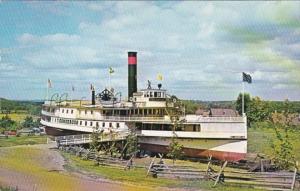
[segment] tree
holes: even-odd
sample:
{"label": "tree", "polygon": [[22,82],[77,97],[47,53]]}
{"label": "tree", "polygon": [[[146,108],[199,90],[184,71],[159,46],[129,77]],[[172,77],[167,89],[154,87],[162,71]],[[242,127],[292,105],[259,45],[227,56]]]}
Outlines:
{"label": "tree", "polygon": [[270,111],[268,102],[266,102],[262,100],[258,97],[254,97],[253,99],[252,97],[250,104],[249,102],[249,107],[247,111],[247,119],[250,126],[254,123],[264,121],[268,119],[270,115]]}
{"label": "tree", "polygon": [[283,112],[279,113],[276,112],[272,114],[272,123],[273,123],[276,136],[276,140],[272,143],[273,152],[275,161],[275,164],[281,169],[287,169],[292,166],[296,164],[294,151],[293,146],[291,143],[291,139],[289,136],[290,131],[292,130],[294,125],[293,125],[292,121],[295,116],[294,114],[290,113],[290,105],[288,101],[286,101],[285,105],[285,109]]}
{"label": "tree", "polygon": [[116,137],[116,132],[115,132],[112,130],[110,130],[110,135],[109,135],[110,137],[109,148],[110,149],[106,150],[106,154],[109,153],[110,153],[111,157],[116,157],[118,153],[118,150],[117,145],[115,139],[116,139],[115,135]]}
{"label": "tree", "polygon": [[183,156],[183,145],[180,144],[177,140],[177,136],[175,132],[175,129],[176,131],[178,125],[179,119],[178,115],[175,115],[171,117],[171,120],[173,124],[173,135],[172,140],[169,145],[169,149],[168,147],[169,152],[168,152],[167,156],[173,159],[173,166],[175,162],[175,161]]}
{"label": "tree", "polygon": [[176,140],[176,136],[174,136],[173,135],[172,140],[169,146],[169,154],[168,152],[167,156],[173,159],[173,166],[176,160],[181,158],[183,155],[183,145],[182,145]]}
{"label": "tree", "polygon": [[0,121],[0,127],[2,127],[6,129],[12,129],[16,128],[17,125],[18,124],[7,115],[5,115],[5,117],[4,115]]}
{"label": "tree", "polygon": [[137,153],[136,152],[138,149],[138,142],[136,134],[135,135],[132,131],[126,138],[126,153],[131,154]]}
{"label": "tree", "polygon": [[32,120],[34,119],[30,116],[26,116],[26,118],[25,118],[23,123],[22,124],[23,127],[26,128],[30,128],[35,126],[37,124]]}
{"label": "tree", "polygon": [[102,136],[100,135],[104,132],[103,131],[93,130],[92,135],[91,133],[91,138],[92,140],[90,144],[90,148],[95,151],[98,151],[99,143],[99,136]]}

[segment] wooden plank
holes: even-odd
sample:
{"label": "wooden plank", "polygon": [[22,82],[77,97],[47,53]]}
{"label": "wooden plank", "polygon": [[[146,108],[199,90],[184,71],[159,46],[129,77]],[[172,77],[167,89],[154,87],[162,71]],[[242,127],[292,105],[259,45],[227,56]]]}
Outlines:
{"label": "wooden plank", "polygon": [[206,173],[208,176],[208,171],[209,173],[211,163],[212,155],[209,156],[209,161],[207,166]]}
{"label": "wooden plank", "polygon": [[297,172],[298,161],[296,161],[296,165],[295,166],[293,178],[291,186],[291,190],[294,190],[296,178]]}
{"label": "wooden plank", "polygon": [[135,155],[135,153],[133,154],[132,155],[128,162],[127,162],[125,167],[124,169],[125,171],[128,167],[129,170],[132,165],[132,162],[133,158]]}
{"label": "wooden plank", "polygon": [[162,164],[163,162],[163,154],[158,153],[159,157],[160,157],[159,164]]}
{"label": "wooden plank", "polygon": [[[274,188],[272,189],[276,190],[279,188],[285,188],[285,189],[289,188],[289,186],[290,184],[274,183],[263,182],[247,181],[230,180],[227,180],[226,178],[226,183],[233,183],[241,185],[244,185],[257,186],[265,187]],[[275,189],[276,187],[277,189]]]}
{"label": "wooden plank", "polygon": [[152,160],[148,168],[148,170],[146,176],[147,177],[150,172],[150,170],[151,170],[156,158],[156,155]]}
{"label": "wooden plank", "polygon": [[203,170],[198,170],[194,169],[196,170],[192,169],[183,169],[169,168],[165,167],[161,166],[163,167],[158,167],[153,165],[152,167],[156,169],[157,170],[162,170],[160,171],[167,170],[174,172],[205,172],[203,173],[207,172]]}
{"label": "wooden plank", "polygon": [[260,171],[263,172],[264,172],[264,166],[263,161],[264,160],[260,159]]}
{"label": "wooden plank", "polygon": [[217,179],[216,179],[214,184],[213,187],[215,187],[219,181],[221,175],[223,171],[227,164],[227,161],[225,161],[225,162],[220,170],[220,172],[218,174]]}

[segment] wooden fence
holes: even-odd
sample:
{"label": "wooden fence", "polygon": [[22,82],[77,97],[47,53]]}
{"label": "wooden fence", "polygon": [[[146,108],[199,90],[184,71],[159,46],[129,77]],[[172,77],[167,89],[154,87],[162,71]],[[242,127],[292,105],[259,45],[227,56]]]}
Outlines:
{"label": "wooden fence", "polygon": [[211,167],[211,163],[209,162],[206,170],[196,169],[190,166],[169,166],[165,164],[161,161],[155,164],[154,160],[149,167],[148,174],[151,173],[153,177],[160,178],[158,177],[181,179],[190,179],[188,180],[199,179],[210,180],[214,181],[214,186],[220,183],[225,184],[233,184],[241,186],[264,189],[269,190],[293,190],[300,189],[299,184],[300,178],[300,174],[297,173],[297,169],[294,170],[294,172],[285,171],[273,172],[251,172],[236,170],[226,170],[227,160],[221,165],[219,170],[216,170]]}
{"label": "wooden fence", "polygon": [[[175,165],[166,165],[161,154],[157,162],[156,163],[157,157],[152,158],[149,166],[139,166],[134,163],[134,155],[133,153],[129,160],[125,160],[118,158],[111,157],[106,155],[101,155],[94,151],[78,146],[60,146],[59,149],[87,160],[94,160],[95,165],[110,166],[126,170],[133,168],[143,168],[147,169],[146,177],[150,175],[156,178],[160,178],[160,177],[176,179],[199,180],[207,180],[214,181],[213,186],[220,184],[231,184],[253,188],[259,188],[269,190],[300,190],[300,175],[295,167],[294,172],[288,171],[266,172],[254,172],[238,169],[230,168],[226,168],[229,163],[226,161],[218,165],[220,168],[212,167],[213,161],[209,158],[206,169],[198,169],[191,166]],[[263,170],[262,166],[262,162],[260,165]]]}
{"label": "wooden fence", "polygon": [[77,156],[80,157],[85,160],[93,160],[95,165],[99,165],[106,166],[104,165],[111,166],[125,169],[129,169],[133,167],[133,158],[134,154],[132,154],[131,158],[128,160],[112,157],[106,155],[102,155],[92,150],[83,148],[84,147],[76,146],[60,146],[59,149],[61,150]]}

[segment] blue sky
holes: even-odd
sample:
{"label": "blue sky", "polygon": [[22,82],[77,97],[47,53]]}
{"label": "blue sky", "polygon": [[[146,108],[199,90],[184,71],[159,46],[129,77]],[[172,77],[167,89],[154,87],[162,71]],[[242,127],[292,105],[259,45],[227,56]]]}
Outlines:
{"label": "blue sky", "polygon": [[[292,100],[300,100],[300,2],[183,2],[179,1],[171,2],[141,2],[137,1],[123,2],[79,2],[16,2],[0,1],[0,97],[12,99],[44,99],[46,94],[46,82],[49,77],[52,81],[53,87],[50,91],[51,94],[69,92],[73,98],[89,97],[89,87],[92,82],[99,91],[108,85],[108,67],[113,67],[115,71],[112,77],[111,82],[115,89],[127,96],[127,51],[138,51],[138,88],[144,88],[148,79],[157,84],[156,77],[158,73],[163,74],[163,87],[168,89],[169,93],[184,99],[213,100],[233,100],[241,90],[241,73],[246,72],[252,75],[253,84],[246,85],[246,90],[253,95],[272,100],[282,100],[288,98]],[[71,92],[72,84],[75,88],[75,92]]]}

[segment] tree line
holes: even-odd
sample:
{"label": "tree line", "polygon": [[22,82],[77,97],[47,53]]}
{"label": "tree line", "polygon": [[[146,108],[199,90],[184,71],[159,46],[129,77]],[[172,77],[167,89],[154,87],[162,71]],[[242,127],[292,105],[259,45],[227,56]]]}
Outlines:
{"label": "tree line", "polygon": [[[246,114],[247,117],[248,127],[253,127],[257,126],[257,123],[262,122],[272,122],[272,117],[273,117],[275,113],[284,113],[288,112],[291,117],[292,115],[295,119],[300,113],[300,102],[294,101],[292,102],[288,100],[282,101],[267,101],[263,100],[259,97],[251,97],[250,94],[245,93],[244,96],[244,110]],[[236,109],[241,116],[242,114],[242,94],[240,93],[235,103]]]}
{"label": "tree line", "polygon": [[6,131],[16,131],[23,128],[30,128],[39,127],[40,122],[38,118],[38,120],[34,120],[31,116],[26,116],[24,120],[25,121],[19,122],[15,121],[11,119],[8,115],[6,115],[1,118],[0,119],[0,134],[4,133]]}
{"label": "tree line", "polygon": [[0,113],[8,114],[11,113],[27,113],[33,115],[39,115],[41,110],[42,102],[25,101],[21,101],[9,100],[2,98],[0,98]]}

